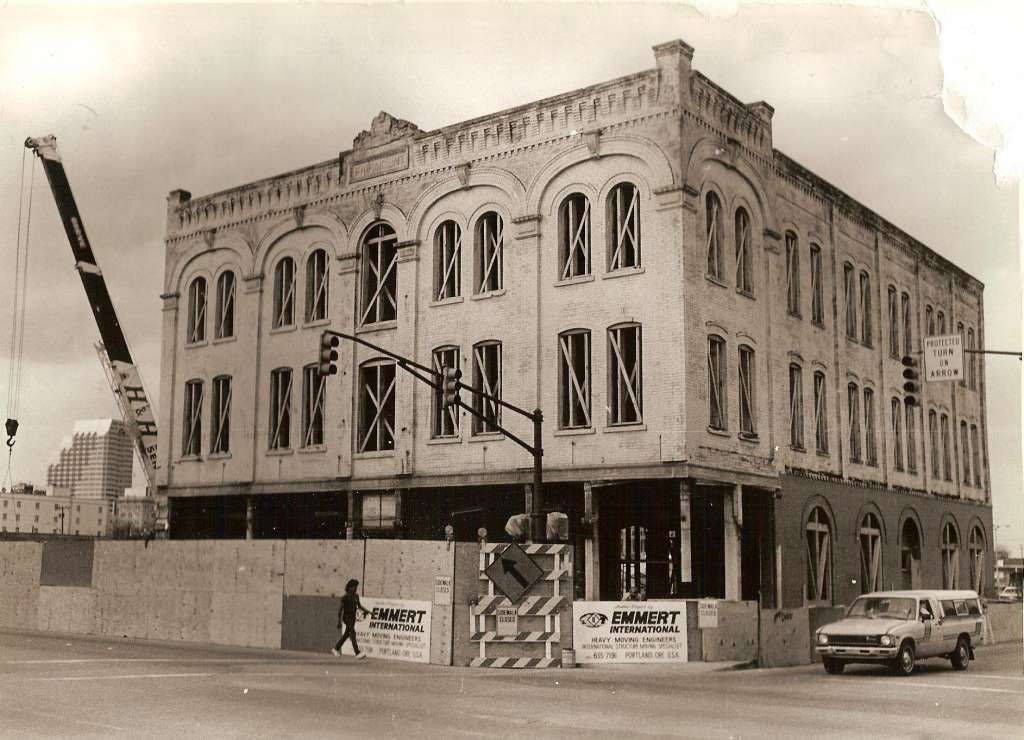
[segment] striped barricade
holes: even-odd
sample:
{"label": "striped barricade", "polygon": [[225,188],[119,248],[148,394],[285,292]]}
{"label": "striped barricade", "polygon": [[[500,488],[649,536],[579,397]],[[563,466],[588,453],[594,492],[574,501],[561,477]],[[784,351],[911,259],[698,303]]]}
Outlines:
{"label": "striped barricade", "polygon": [[[543,588],[551,594],[529,594],[515,603],[495,590],[494,584],[484,572],[507,547],[505,543],[487,543],[481,547],[479,566],[481,593],[477,603],[470,609],[470,641],[479,644],[479,656],[470,661],[472,667],[509,668],[538,668],[559,667],[561,663],[560,649],[561,637],[559,626],[560,614],[571,605],[571,579],[573,574],[572,551],[568,545],[556,544],[531,544],[522,546],[523,550],[534,559],[544,573],[533,589]],[[536,629],[522,628],[511,634],[497,634],[497,612],[513,607],[518,618],[534,624]],[[516,644],[528,650],[535,649],[538,656],[516,657],[488,655],[488,646],[507,645]]]}

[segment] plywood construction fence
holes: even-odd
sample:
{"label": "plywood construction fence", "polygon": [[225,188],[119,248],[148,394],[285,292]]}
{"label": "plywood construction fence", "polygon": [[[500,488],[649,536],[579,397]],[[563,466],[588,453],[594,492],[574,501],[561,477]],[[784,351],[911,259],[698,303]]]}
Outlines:
{"label": "plywood construction fence", "polygon": [[477,593],[477,571],[465,569],[460,583],[455,568],[457,551],[466,562],[476,563],[480,546],[475,543],[387,540],[285,540],[109,541],[47,541],[39,542],[0,542],[0,628],[16,629],[328,652],[338,636],[336,625],[340,597],[349,578],[361,580],[361,593],[371,597],[432,603],[430,626],[430,662],[451,665],[453,657],[453,611],[468,609],[468,593]]}

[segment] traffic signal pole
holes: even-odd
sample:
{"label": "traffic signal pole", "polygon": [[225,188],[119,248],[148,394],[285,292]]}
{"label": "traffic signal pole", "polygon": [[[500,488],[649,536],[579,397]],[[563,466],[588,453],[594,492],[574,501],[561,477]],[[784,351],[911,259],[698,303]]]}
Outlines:
{"label": "traffic signal pole", "polygon": [[[543,513],[542,434],[543,415],[539,407],[532,412],[458,380],[458,387],[463,388],[483,399],[489,400],[533,421],[534,441],[532,446],[501,425],[460,400],[456,393],[454,405],[495,427],[533,455],[533,492],[529,514],[531,525],[531,540],[535,543],[544,543],[546,539],[546,519]],[[360,344],[395,360],[397,365],[415,378],[445,395],[445,374],[379,346],[357,336],[326,329],[321,336],[321,358],[320,373],[325,376],[336,373],[336,368],[332,363],[337,359],[336,355],[329,360],[322,352],[329,351],[332,346],[327,338],[334,337],[348,340]]]}

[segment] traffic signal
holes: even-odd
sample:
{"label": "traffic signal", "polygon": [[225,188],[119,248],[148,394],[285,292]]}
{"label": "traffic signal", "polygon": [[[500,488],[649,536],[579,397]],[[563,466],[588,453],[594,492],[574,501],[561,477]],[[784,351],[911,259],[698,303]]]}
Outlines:
{"label": "traffic signal", "polygon": [[442,367],[442,373],[443,407],[458,406],[460,399],[459,395],[461,386],[461,380],[462,373],[460,369],[452,367]]}
{"label": "traffic signal", "polygon": [[336,349],[340,341],[338,337],[326,332],[321,335],[318,374],[322,377],[336,374],[339,370],[334,363],[338,360],[338,353]]}
{"label": "traffic signal", "polygon": [[904,381],[903,386],[906,403],[910,405],[920,405],[919,398],[921,391],[919,373],[919,361],[911,355],[904,355],[902,358],[902,363],[904,367],[903,374]]}

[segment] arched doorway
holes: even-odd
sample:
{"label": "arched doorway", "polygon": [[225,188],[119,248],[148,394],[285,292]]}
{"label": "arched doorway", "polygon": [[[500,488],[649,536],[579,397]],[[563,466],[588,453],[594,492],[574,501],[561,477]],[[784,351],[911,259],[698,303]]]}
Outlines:
{"label": "arched doorway", "polygon": [[921,543],[920,531],[914,519],[908,517],[901,528],[900,543],[901,582],[904,589],[915,589],[920,587]]}

